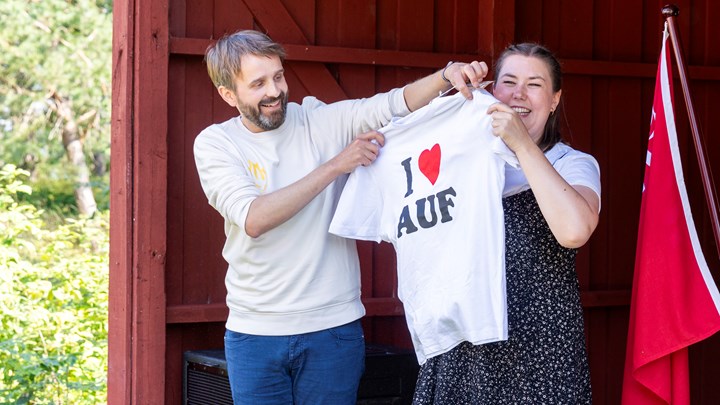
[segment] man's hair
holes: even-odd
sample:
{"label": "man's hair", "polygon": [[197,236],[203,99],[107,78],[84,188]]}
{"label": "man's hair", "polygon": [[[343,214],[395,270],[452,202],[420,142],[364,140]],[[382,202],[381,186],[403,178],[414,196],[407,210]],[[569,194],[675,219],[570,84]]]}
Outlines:
{"label": "man's hair", "polygon": [[[544,46],[534,43],[522,43],[508,46],[496,61],[494,69],[495,82],[497,83],[498,76],[507,57],[514,55],[519,55],[537,58],[545,63],[551,76],[552,86],[553,93],[556,93],[562,89],[562,72],[560,62],[553,53]],[[544,132],[538,145],[542,151],[546,150],[562,140],[559,125],[560,110],[562,105],[562,101],[560,101],[555,110],[548,118],[545,125]]]}
{"label": "man's hair", "polygon": [[263,33],[252,30],[243,30],[224,36],[206,50],[205,61],[207,65],[208,73],[213,83],[217,87],[223,86],[229,89],[234,89],[234,78],[241,73],[241,60],[244,55],[250,55],[270,57],[277,56],[283,62],[286,55],[285,51],[280,44],[276,43]]}

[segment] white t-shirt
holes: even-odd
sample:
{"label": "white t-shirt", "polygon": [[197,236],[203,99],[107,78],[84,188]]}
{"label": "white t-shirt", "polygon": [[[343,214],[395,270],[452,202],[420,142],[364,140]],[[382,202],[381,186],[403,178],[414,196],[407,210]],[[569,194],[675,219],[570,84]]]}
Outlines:
{"label": "white t-shirt", "polygon": [[407,322],[419,362],[448,351],[463,341],[477,344],[507,339],[507,325],[504,268],[504,221],[502,203],[505,159],[518,164],[505,144],[491,133],[491,118],[487,113],[488,106],[498,101],[487,92],[476,90],[472,101],[466,101],[462,95],[440,98],[404,118],[396,119],[380,131],[386,138],[377,160],[370,166],[357,168],[349,177],[330,227],[330,232],[348,238],[391,242],[395,247],[398,263],[399,297],[404,305]]}

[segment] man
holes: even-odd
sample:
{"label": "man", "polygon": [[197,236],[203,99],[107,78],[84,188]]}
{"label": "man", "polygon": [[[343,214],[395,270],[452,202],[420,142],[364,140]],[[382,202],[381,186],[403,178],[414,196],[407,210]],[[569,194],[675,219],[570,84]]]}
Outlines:
{"label": "man", "polygon": [[225,348],[234,403],[291,404],[355,404],[359,381],[364,368],[364,339],[360,319],[365,313],[360,297],[359,263],[354,241],[329,234],[327,229],[348,173],[358,166],[373,163],[385,139],[374,130],[388,123],[393,116],[402,116],[425,105],[453,83],[468,99],[471,95],[466,83],[476,87],[488,71],[485,63],[449,63],[444,69],[408,85],[370,98],[325,104],[313,97],[306,97],[301,104],[288,103],[288,88],[283,71],[284,49],[264,34],[254,31],[240,31],[221,39],[206,52],[207,70],[221,97],[241,115],[204,129],[195,141],[194,154],[202,186],[211,205],[224,217],[227,241],[222,253],[229,265],[226,280],[229,315],[226,325]]}

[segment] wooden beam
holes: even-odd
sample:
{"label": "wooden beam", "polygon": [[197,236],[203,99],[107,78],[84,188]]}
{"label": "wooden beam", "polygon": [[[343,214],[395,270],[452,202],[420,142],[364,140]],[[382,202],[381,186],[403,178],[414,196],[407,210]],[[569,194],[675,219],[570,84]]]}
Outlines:
{"label": "wooden beam", "polygon": [[[166,322],[170,324],[183,324],[217,322],[225,322],[228,315],[228,307],[223,303],[207,304],[177,305],[167,307]],[[581,291],[581,300],[584,308],[600,308],[629,306],[631,290],[608,290],[606,291]],[[367,298],[362,300],[368,317],[399,316],[404,315],[404,309],[400,299],[391,297]]]}
{"label": "wooden beam", "polygon": [[[288,44],[283,44],[288,53],[287,60],[328,63],[340,63],[385,66],[394,66],[428,68],[442,67],[449,60],[463,61],[468,62],[474,60],[490,60],[482,55],[424,52],[397,51]],[[654,78],[656,73],[657,65],[653,63],[615,62],[591,60],[569,59],[561,59],[563,70],[566,75],[580,75],[604,77],[623,77]],[[171,37],[169,46],[171,54],[204,56],[205,49],[215,41],[211,40]],[[716,81],[720,80],[720,67],[700,66],[690,66],[689,71],[691,79],[696,80]]]}
{"label": "wooden beam", "polygon": [[112,405],[128,404],[165,403],[165,281],[167,178],[167,72],[169,56],[168,41],[168,0],[148,2],[129,0],[117,3],[113,15],[113,94],[111,194],[111,226],[108,403]]}
{"label": "wooden beam", "polygon": [[211,304],[177,305],[167,306],[166,323],[171,324],[195,323],[218,322],[226,322],[229,311],[225,303],[213,303]]}
{"label": "wooden beam", "polygon": [[132,212],[133,186],[132,188],[133,148],[132,128],[134,44],[134,1],[116,1],[113,11],[112,80],[111,137],[110,201],[109,297],[108,322],[108,365],[107,400],[110,405],[130,404],[132,395],[132,365],[131,361],[132,349],[131,333],[133,329],[132,294],[133,217]]}

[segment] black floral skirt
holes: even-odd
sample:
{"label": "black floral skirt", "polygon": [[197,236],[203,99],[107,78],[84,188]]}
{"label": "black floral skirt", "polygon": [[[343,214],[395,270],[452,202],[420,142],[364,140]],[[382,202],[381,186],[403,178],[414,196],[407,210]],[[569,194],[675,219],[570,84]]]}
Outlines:
{"label": "black floral skirt", "polygon": [[508,306],[508,341],[478,345],[464,342],[448,352],[429,359],[420,369],[414,400],[415,405],[428,404],[591,404],[591,391],[584,331],[583,316],[575,267],[575,250],[562,247],[556,241],[540,211],[531,190],[504,198],[506,238],[506,282]]}

